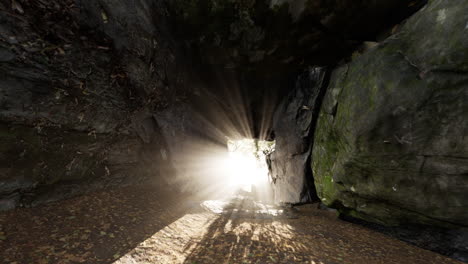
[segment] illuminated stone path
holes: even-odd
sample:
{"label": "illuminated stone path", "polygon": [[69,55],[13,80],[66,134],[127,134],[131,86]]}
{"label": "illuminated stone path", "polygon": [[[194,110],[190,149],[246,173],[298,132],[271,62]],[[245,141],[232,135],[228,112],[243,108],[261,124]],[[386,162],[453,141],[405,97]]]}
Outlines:
{"label": "illuminated stone path", "polygon": [[248,198],[239,198],[229,201],[181,202],[176,199],[181,196],[149,190],[127,189],[96,193],[37,208],[16,210],[0,214],[0,256],[0,263],[61,263],[113,263],[117,264],[178,263],[317,263],[329,264],[344,263],[425,263],[460,263],[437,254],[423,250],[356,225],[340,220],[332,213],[316,209],[315,205],[301,206],[297,211],[283,210],[252,201]]}

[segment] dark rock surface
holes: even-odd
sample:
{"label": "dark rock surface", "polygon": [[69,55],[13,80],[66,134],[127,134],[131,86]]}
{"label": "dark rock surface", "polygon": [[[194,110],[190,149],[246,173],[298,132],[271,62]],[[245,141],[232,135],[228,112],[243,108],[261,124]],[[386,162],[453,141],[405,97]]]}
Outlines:
{"label": "dark rock surface", "polygon": [[372,40],[383,30],[396,24],[421,7],[425,1],[413,1],[410,5],[406,2],[390,1],[366,1],[339,0],[329,1],[319,0],[301,1],[277,0],[259,1],[251,0],[239,1],[217,0],[176,0],[168,3],[169,9],[177,22],[174,28],[177,38],[185,41],[187,45],[197,48],[193,52],[199,51],[203,61],[209,64],[232,68],[250,65],[258,69],[269,69],[269,74],[274,75],[273,68],[278,67],[303,68],[311,63],[320,63],[331,64],[334,58],[338,60],[362,40]]}
{"label": "dark rock surface", "polygon": [[153,113],[183,98],[177,86],[181,70],[175,70],[175,56],[166,48],[171,41],[170,37],[161,37],[162,33],[154,29],[155,17],[159,17],[158,26],[164,23],[163,8],[146,9],[145,1],[133,6],[124,1],[117,2],[97,1],[13,1],[1,0],[0,5],[0,139],[0,209],[8,209],[18,206],[28,206],[64,198],[101,188],[119,185],[145,183],[165,184],[164,179],[156,177],[160,171],[153,170],[155,164],[163,160],[152,156],[165,142],[152,140],[159,132],[155,126],[145,129],[148,120],[139,118],[145,112]]}
{"label": "dark rock surface", "polygon": [[313,135],[320,105],[327,84],[325,68],[309,68],[302,74],[298,78],[295,89],[284,99],[278,108],[273,119],[272,131],[276,142],[275,151],[269,155],[270,175],[272,179],[274,195],[274,201],[277,203],[289,203],[293,204],[298,203],[310,202],[316,199],[315,189],[309,165],[310,160]]}
{"label": "dark rock surface", "polygon": [[410,18],[398,33],[356,58],[350,63],[335,70],[322,107],[315,135],[312,164],[314,178],[318,195],[326,205],[337,208],[344,214],[387,225],[406,223],[467,227],[468,223],[468,175],[468,143],[467,139],[468,117],[468,36],[467,32],[468,2],[432,0],[427,6]]}
{"label": "dark rock surface", "polygon": [[[253,125],[264,123],[271,124],[271,120],[262,120],[265,116],[264,109],[278,104],[282,97],[287,95],[292,87],[287,85],[294,79],[301,70],[311,65],[332,65],[350,53],[364,40],[374,40],[381,31],[392,27],[413,12],[419,9],[424,1],[413,1],[409,4],[404,1],[374,1],[332,0],[265,1],[245,0],[240,1],[218,0],[175,0],[168,2],[175,38],[181,43],[197,64],[203,66],[194,68],[195,73],[205,79],[213,79],[213,76],[234,75],[238,89],[242,91],[244,104],[248,105],[252,114],[252,127],[254,136],[261,137],[262,130]],[[223,81],[212,86],[211,90],[218,90],[220,86],[226,85]]]}

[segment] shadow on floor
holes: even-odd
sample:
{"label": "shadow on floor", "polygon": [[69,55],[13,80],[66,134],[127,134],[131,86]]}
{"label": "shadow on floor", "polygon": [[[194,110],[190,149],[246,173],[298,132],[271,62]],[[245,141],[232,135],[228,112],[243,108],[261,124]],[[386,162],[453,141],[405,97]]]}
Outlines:
{"label": "shadow on floor", "polygon": [[141,242],[182,216],[186,209],[186,205],[180,203],[176,194],[162,191],[151,188],[139,188],[130,187],[109,191],[102,191],[67,200],[56,202],[35,208],[11,210],[0,214],[0,258],[2,263],[15,263],[19,264],[42,263],[80,263],[109,264],[133,249]]}
{"label": "shadow on floor", "polygon": [[305,245],[296,239],[287,225],[279,224],[274,224],[260,227],[254,220],[232,219],[228,217],[220,217],[211,225],[203,240],[197,246],[187,257],[184,263],[188,264],[215,263],[301,263],[301,260],[311,259],[311,256],[301,256],[300,251],[306,252]]}
{"label": "shadow on floor", "polygon": [[237,217],[236,210],[230,210],[219,216],[208,228],[202,239],[191,250],[185,259],[184,264],[262,263],[303,263],[326,264],[351,263],[395,264],[406,263],[420,264],[439,263],[459,263],[455,261],[435,253],[423,250],[360,226],[338,219],[336,215],[319,210],[311,207],[305,212],[299,212],[297,217],[291,218],[283,217],[267,219],[263,218],[257,218],[255,214],[249,216]]}
{"label": "shadow on floor", "polygon": [[[187,203],[188,198],[174,193],[158,191],[152,188],[124,188],[110,191],[103,191],[35,208],[14,210],[0,214],[0,262],[21,264],[76,263],[104,264],[173,263],[198,264],[249,263],[300,263],[329,264],[348,263],[399,264],[403,263],[422,264],[460,263],[440,255],[413,246],[358,225],[341,220],[335,214],[318,210],[316,206],[304,206],[292,213],[285,209],[278,213],[273,209],[266,213],[263,206],[249,198],[233,199],[221,214],[215,214],[196,202]],[[218,203],[204,203],[207,207]]]}

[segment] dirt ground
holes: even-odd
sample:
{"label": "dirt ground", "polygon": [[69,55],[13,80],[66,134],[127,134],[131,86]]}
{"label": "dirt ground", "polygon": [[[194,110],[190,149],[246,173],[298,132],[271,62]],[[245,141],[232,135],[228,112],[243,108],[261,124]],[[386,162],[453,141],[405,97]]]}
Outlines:
{"label": "dirt ground", "polygon": [[238,197],[225,201],[199,201],[195,199],[181,200],[178,194],[161,192],[148,188],[126,188],[103,191],[35,208],[13,210],[0,214],[0,263],[18,264],[73,263],[120,264],[151,263],[305,263],[326,264],[349,263],[422,263],[461,263],[438,254],[424,250],[354,224],[338,219],[334,213],[317,209],[316,205],[306,205],[294,210],[265,205],[244,197]]}

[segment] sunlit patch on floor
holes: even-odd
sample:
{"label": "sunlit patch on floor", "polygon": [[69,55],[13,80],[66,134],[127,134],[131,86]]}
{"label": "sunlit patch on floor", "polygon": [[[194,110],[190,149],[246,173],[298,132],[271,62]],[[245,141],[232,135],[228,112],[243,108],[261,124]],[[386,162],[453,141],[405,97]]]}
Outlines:
{"label": "sunlit patch on floor", "polygon": [[[229,217],[208,212],[203,212],[186,215],[169,225],[138,245],[135,249],[118,259],[114,264],[158,263],[203,263],[203,256],[200,260],[200,250],[208,250],[212,252],[206,255],[208,263],[215,263],[209,259],[213,253],[224,254],[215,250],[220,249],[227,254],[223,257],[235,261],[241,258],[247,260],[261,257],[271,261],[279,260],[276,253],[308,249],[301,241],[294,241],[294,227],[278,221],[274,221],[266,223],[247,220],[233,219]],[[262,248],[257,245],[267,243],[275,248],[275,254],[266,255]],[[223,247],[211,243],[220,239],[224,242]],[[194,257],[197,261],[191,262]]]}
{"label": "sunlit patch on floor", "polygon": [[114,264],[159,263],[183,263],[202,244],[203,240],[212,235],[209,231],[218,226],[217,222],[229,219],[222,228],[223,232],[220,230],[216,231],[215,237],[222,233],[231,234],[240,237],[251,233],[253,241],[257,241],[266,235],[272,239],[276,239],[278,243],[284,239],[291,239],[293,228],[275,221],[266,226],[262,223],[245,222],[240,224],[237,222],[245,219],[250,219],[259,220],[284,218],[287,214],[282,208],[272,205],[263,203],[241,195],[237,195],[225,200],[208,200],[200,203],[200,209],[192,208],[197,212],[189,213],[162,229],[146,240],[138,245],[135,249],[118,259]]}
{"label": "sunlit patch on floor", "polygon": [[177,220],[159,231],[152,236],[141,243],[133,250],[114,262],[114,264],[156,263],[183,263],[187,256],[191,253],[207,232],[209,227],[218,216],[208,212],[187,214]]}
{"label": "sunlit patch on floor", "polygon": [[237,195],[230,199],[222,200],[210,200],[204,201],[199,205],[204,209],[216,214],[229,215],[230,218],[247,218],[264,219],[292,218],[296,217],[292,214],[293,210],[286,211],[283,207],[275,206],[277,205],[270,204],[239,195]]}

